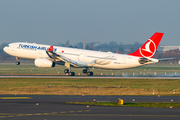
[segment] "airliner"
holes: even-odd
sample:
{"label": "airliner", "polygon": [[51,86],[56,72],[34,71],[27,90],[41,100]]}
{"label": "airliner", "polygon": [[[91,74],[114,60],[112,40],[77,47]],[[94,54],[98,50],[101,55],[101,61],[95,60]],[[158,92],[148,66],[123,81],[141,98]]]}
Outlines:
{"label": "airliner", "polygon": [[3,50],[8,54],[16,57],[16,64],[20,66],[20,62],[19,59],[21,58],[34,60],[34,62],[35,66],[40,67],[55,67],[56,63],[58,65],[62,65],[66,66],[64,73],[69,75],[70,76],[74,76],[75,74],[76,73],[71,71],[71,67],[77,67],[84,68],[82,71],[83,73],[88,75],[89,76],[93,76],[93,72],[89,70],[91,69],[89,68],[98,68],[114,70],[118,70],[136,67],[159,62],[160,59],[157,59],[153,58],[153,57],[160,42],[164,34],[165,33],[156,32],[137,50],[134,52],[130,54],[120,54],[108,52],[95,51],[89,50],[80,49],[64,47],[47,45],[41,44],[22,42],[16,42],[8,44],[8,46],[4,47]]}

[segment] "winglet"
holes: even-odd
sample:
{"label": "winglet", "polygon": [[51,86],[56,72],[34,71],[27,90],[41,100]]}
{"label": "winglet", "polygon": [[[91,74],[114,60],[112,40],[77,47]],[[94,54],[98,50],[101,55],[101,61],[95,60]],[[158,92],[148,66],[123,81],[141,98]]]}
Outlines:
{"label": "winglet", "polygon": [[153,57],[160,42],[164,34],[165,33],[161,33],[157,32],[155,33],[154,34],[154,35],[143,44],[138,50],[133,53],[129,54],[130,55],[138,57],[152,58]]}
{"label": "winglet", "polygon": [[50,46],[48,50],[49,51],[53,51],[53,46]]}

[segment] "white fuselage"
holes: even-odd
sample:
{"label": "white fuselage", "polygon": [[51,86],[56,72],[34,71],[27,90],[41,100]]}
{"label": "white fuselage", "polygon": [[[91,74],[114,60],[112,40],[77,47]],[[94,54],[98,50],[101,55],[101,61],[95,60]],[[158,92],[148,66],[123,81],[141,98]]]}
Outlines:
{"label": "white fuselage", "polygon": [[[104,52],[88,50],[78,49],[74,48],[70,48],[64,47],[54,46],[54,52],[55,52],[68,58],[76,61],[90,63],[86,66],[83,67],[91,67],[107,69],[122,69],[135,67],[145,65],[138,62],[139,57],[137,57],[129,55],[120,54]],[[19,42],[15,42],[17,43],[12,43],[5,47],[4,50],[4,51],[10,55],[20,58],[29,59],[44,58],[48,59],[49,57],[46,52],[46,51],[50,46],[51,45],[46,45],[33,43]],[[96,64],[92,62],[96,60]]]}

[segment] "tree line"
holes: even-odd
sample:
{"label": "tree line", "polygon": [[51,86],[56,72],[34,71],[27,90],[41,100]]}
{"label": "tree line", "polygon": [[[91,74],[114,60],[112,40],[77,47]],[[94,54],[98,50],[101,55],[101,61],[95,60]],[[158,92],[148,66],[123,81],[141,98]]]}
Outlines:
{"label": "tree line", "polygon": [[[91,50],[107,52],[111,52],[121,54],[128,54],[133,52],[138,49],[138,48],[142,46],[142,44],[137,42],[136,42],[133,44],[123,44],[122,42],[118,43],[114,41],[112,41],[108,43],[104,43],[96,42],[86,43],[86,48],[87,50]],[[174,58],[174,59],[166,61],[166,62],[177,63],[179,62],[180,58],[180,50],[178,49],[173,49],[175,50],[171,50],[164,52],[157,50],[154,56],[154,58]],[[15,62],[15,57],[11,56],[7,54],[3,51],[3,48],[8,45],[8,43],[4,43],[0,45],[0,63],[8,63]],[[65,44],[58,43],[53,45],[60,46],[74,48],[83,49],[83,43],[81,42],[77,43],[73,45],[72,46],[68,40]]]}

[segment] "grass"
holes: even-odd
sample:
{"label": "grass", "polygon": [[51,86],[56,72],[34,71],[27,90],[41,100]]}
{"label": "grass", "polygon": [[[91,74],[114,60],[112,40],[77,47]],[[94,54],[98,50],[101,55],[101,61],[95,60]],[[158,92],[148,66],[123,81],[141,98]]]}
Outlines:
{"label": "grass", "polygon": [[180,91],[179,88],[180,84],[180,80],[176,79],[172,80],[154,79],[105,79],[95,79],[73,78],[23,78],[0,78],[0,94],[14,94],[45,95],[83,95],[81,94],[88,95],[152,95],[154,90],[155,95],[174,95],[173,90],[177,90],[175,95],[180,95]]}
{"label": "grass", "polygon": [[[146,76],[161,75],[171,76],[173,75],[180,76],[180,66],[178,65],[169,65],[156,64],[152,65],[149,65],[135,68],[122,70],[107,70],[95,69],[91,69],[94,73],[94,75],[101,75],[101,73],[104,75],[112,75],[129,76]],[[0,64],[0,75],[64,75],[64,70],[65,68],[66,67],[57,65],[55,68],[39,68],[31,64],[29,65],[24,65],[4,64]],[[73,70],[76,74],[77,75],[84,75],[82,72],[83,68],[72,68],[72,72]]]}
{"label": "grass", "polygon": [[[0,94],[28,94],[35,95],[33,94],[41,95],[39,94],[46,95],[83,95],[81,94],[88,95],[153,95],[153,89],[155,95],[161,94],[159,95],[174,95],[172,90],[176,90],[176,95],[180,95],[180,91],[179,88],[180,84],[180,80],[176,79],[169,80],[163,79],[165,80],[159,79],[139,79],[141,80],[135,79],[96,79],[71,79],[43,78],[0,78]],[[156,75],[164,75],[168,76],[169,75],[180,76],[180,65],[172,65],[156,64],[135,68],[115,71],[107,70],[95,69],[91,69],[94,73],[94,75],[101,75],[101,73],[104,75],[112,75],[129,76],[152,76],[156,73]],[[33,65],[22,65],[18,66],[13,64],[0,64],[0,75],[64,75],[63,70],[64,72],[65,66],[57,66],[54,68],[39,68]],[[72,68],[72,70],[76,72],[76,76],[78,73],[82,76],[82,68]],[[52,87],[49,86],[52,85]]]}
{"label": "grass", "polygon": [[170,106],[174,108],[174,107],[176,108],[180,108],[180,104],[178,103],[161,103],[157,102],[153,103],[144,102],[140,103],[141,102],[131,103],[125,103],[122,105],[119,104],[114,102],[65,102],[68,104],[80,104],[89,105],[93,105],[108,106],[117,106],[132,107],[157,107],[166,108],[170,108]]}

